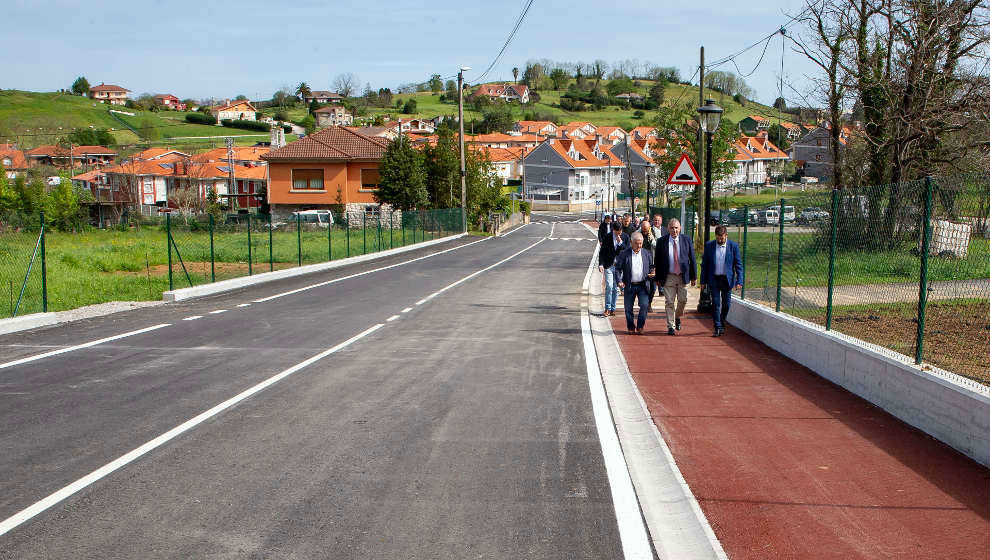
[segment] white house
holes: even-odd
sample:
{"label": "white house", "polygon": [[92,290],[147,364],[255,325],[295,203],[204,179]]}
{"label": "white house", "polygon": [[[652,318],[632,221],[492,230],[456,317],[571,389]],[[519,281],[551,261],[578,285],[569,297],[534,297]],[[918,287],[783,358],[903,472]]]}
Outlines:
{"label": "white house", "polygon": [[211,107],[210,112],[216,116],[218,125],[224,120],[256,120],[256,110],[251,103],[245,100],[231,102],[226,100],[221,106]]}

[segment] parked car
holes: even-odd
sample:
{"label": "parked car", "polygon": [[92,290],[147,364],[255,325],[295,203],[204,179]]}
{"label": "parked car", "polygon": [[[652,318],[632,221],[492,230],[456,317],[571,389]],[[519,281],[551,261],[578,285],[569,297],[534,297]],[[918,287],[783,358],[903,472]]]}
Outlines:
{"label": "parked car", "polygon": [[291,220],[296,221],[298,216],[298,223],[301,225],[308,225],[326,228],[334,224],[333,214],[328,210],[305,210],[292,213]]}
{"label": "parked car", "polygon": [[807,207],[802,210],[796,220],[797,224],[810,224],[827,221],[829,218],[829,213],[817,207]]}
{"label": "parked car", "polygon": [[783,206],[783,221],[786,223],[793,223],[796,218],[795,206]]}
{"label": "parked car", "polygon": [[750,225],[756,225],[760,223],[760,217],[761,213],[755,209],[753,210],[749,210],[748,221]]}
{"label": "parked car", "polygon": [[760,225],[778,225],[780,222],[779,210],[775,209],[768,209],[760,212]]}

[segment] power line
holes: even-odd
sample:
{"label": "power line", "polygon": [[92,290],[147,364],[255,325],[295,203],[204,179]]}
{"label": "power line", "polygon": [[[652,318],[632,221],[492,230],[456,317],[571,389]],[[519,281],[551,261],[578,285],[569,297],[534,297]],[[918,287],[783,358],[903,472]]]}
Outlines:
{"label": "power line", "polygon": [[535,0],[527,0],[522,11],[513,28],[502,47],[491,63],[483,73],[472,81],[476,83],[481,83],[483,80],[494,67],[505,51],[518,31]]}

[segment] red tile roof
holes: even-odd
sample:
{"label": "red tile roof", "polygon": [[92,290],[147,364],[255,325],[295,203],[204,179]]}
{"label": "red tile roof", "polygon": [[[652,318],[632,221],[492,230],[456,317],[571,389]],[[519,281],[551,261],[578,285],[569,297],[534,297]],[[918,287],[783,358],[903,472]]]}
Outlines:
{"label": "red tile roof", "polygon": [[535,134],[550,125],[556,131],[557,125],[550,121],[520,121],[516,124],[520,127],[520,132],[534,134]]}
{"label": "red tile roof", "polygon": [[176,154],[180,157],[184,156],[188,156],[188,154],[167,148],[149,148],[130,156],[134,159],[148,160],[155,159],[160,159],[171,154]]}
{"label": "red tile roof", "polygon": [[[579,140],[559,139],[551,142],[551,147],[569,164],[573,167],[593,167],[593,168],[613,166],[620,166],[624,165],[622,161],[606,149],[601,151],[603,156],[599,158],[594,153],[593,149],[596,143],[594,139],[584,140]],[[572,150],[579,156],[573,159],[570,154]]]}
{"label": "red tile roof", "polygon": [[86,181],[93,181],[106,174],[101,170],[93,170],[88,172],[77,175],[72,177],[73,180]]}
{"label": "red tile roof", "polygon": [[[230,177],[227,164],[220,162],[203,163],[163,162],[159,160],[152,160],[148,161],[132,161],[103,170],[102,173],[145,176],[182,177],[196,179],[216,179]],[[250,167],[233,165],[235,178],[252,179],[266,179],[267,171],[265,167]]]}
{"label": "red tile roof", "polygon": [[[270,152],[270,148],[261,146],[236,146],[232,148],[234,153],[234,159],[241,161],[253,161],[262,162],[261,156]],[[215,148],[191,157],[192,161],[201,163],[212,162],[226,162],[227,158],[227,148]]]}
{"label": "red tile roof", "polygon": [[262,159],[269,161],[292,160],[330,160],[337,161],[360,160],[380,160],[387,148],[387,141],[381,138],[364,136],[345,127],[331,126],[320,130],[313,134],[298,140],[262,156]]}
{"label": "red tile roof", "polygon": [[538,136],[530,134],[517,135],[513,135],[501,133],[490,133],[492,134],[465,135],[465,143],[538,143],[542,140]]}
{"label": "red tile roof", "polygon": [[116,85],[101,84],[91,87],[90,90],[92,92],[122,92],[126,93],[131,91]]}
{"label": "red tile roof", "polygon": [[0,162],[1,164],[3,159],[10,159],[11,161],[10,165],[5,167],[9,170],[19,170],[28,168],[28,164],[23,151],[15,149],[11,144],[0,144]]}
{"label": "red tile roof", "polygon": [[[44,145],[25,152],[26,156],[55,157],[65,158],[69,156],[69,150],[60,146],[50,145]],[[109,155],[116,156],[117,152],[102,146],[94,146],[83,145],[81,146],[72,146],[72,157],[81,157],[87,155]]]}
{"label": "red tile roof", "polygon": [[525,157],[533,148],[521,147],[505,148],[471,147],[482,152],[487,154],[490,162],[502,162],[517,161]]}

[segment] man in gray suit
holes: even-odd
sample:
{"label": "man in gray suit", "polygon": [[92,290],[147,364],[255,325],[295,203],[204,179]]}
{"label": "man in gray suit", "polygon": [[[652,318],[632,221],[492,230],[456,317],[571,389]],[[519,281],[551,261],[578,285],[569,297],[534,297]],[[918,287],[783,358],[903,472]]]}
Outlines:
{"label": "man in gray suit", "polygon": [[696,282],[697,268],[692,242],[686,235],[680,235],[680,221],[672,217],[668,222],[668,234],[657,240],[655,252],[656,274],[657,280],[664,290],[668,335],[674,335],[681,327],[681,321],[687,301],[687,284],[694,286]]}

